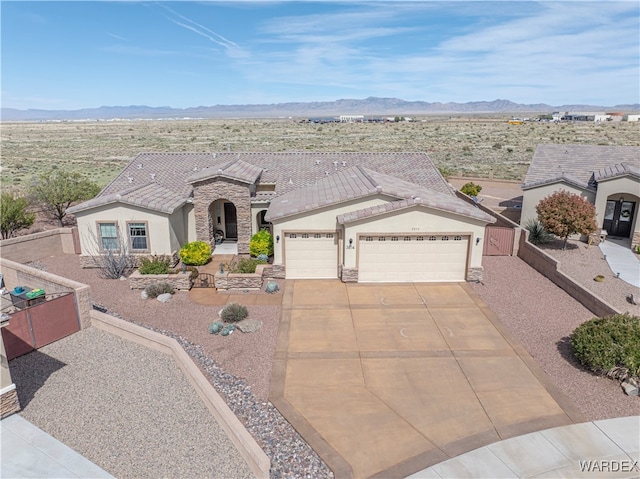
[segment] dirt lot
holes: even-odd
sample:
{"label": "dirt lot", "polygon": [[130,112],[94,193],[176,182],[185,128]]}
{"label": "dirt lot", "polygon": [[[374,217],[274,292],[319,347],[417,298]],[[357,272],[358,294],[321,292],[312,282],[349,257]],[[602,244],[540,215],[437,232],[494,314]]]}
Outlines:
{"label": "dirt lot", "polygon": [[560,124],[533,122],[520,125],[508,125],[506,114],[504,120],[473,117],[434,117],[416,118],[415,122],[368,124],[313,124],[291,119],[251,120],[182,120],[106,121],[32,123],[2,123],[0,138],[2,145],[2,167],[0,178],[4,188],[22,189],[33,177],[52,167],[84,172],[102,186],[115,176],[132,157],[143,151],[426,151],[438,167],[449,176],[490,177],[520,181],[526,171],[536,146],[543,143],[562,143],[604,145],[640,145],[640,123],[588,123]]}

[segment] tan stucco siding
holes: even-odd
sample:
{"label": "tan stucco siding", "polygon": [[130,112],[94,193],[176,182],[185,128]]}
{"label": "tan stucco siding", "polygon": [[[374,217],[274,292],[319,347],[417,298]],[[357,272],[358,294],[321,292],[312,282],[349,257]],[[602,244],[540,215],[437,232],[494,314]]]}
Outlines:
{"label": "tan stucco siding", "polygon": [[593,192],[584,190],[564,183],[552,183],[554,184],[544,185],[539,187],[526,190],[523,193],[523,199],[520,225],[524,225],[531,219],[535,220],[537,217],[536,207],[541,200],[560,190],[568,191],[568,192],[582,196],[592,203],[595,201],[595,196]]}
{"label": "tan stucco siding", "polygon": [[459,216],[438,210],[422,208],[413,209],[390,213],[347,225],[345,227],[344,243],[348,245],[349,239],[353,239],[354,249],[344,249],[344,266],[348,268],[356,267],[357,263],[358,242],[360,237],[384,233],[391,233],[403,236],[437,233],[443,234],[454,233],[471,236],[469,242],[470,246],[469,267],[480,267],[482,262],[482,242],[476,245],[475,238],[483,238],[486,223],[481,221]]}
{"label": "tan stucco siding", "polygon": [[185,204],[182,209],[183,213],[184,230],[186,233],[186,242],[191,242],[196,240],[197,236],[195,220],[195,212],[193,204]]}
{"label": "tan stucco siding", "polygon": [[622,196],[627,201],[632,201],[636,203],[632,228],[633,232],[640,232],[640,223],[638,220],[640,205],[640,180],[630,177],[621,177],[599,182],[597,192],[595,203],[597,218],[597,225],[602,228],[607,200],[619,200]]}
{"label": "tan stucco siding", "polygon": [[169,224],[170,225],[169,238],[171,251],[178,251],[186,242],[186,232],[184,218],[185,217],[182,209],[178,209],[172,214],[168,216]]}
{"label": "tan stucco siding", "polygon": [[83,255],[92,255],[97,253],[95,243],[98,234],[97,226],[98,222],[117,222],[120,234],[127,237],[127,222],[146,222],[148,226],[147,235],[150,254],[170,254],[175,251],[178,244],[178,238],[184,235],[183,231],[174,232],[174,225],[182,231],[181,221],[177,215],[182,215],[182,210],[177,210],[174,214],[173,222],[169,220],[169,215],[127,205],[107,205],[81,212],[76,215],[82,251]]}
{"label": "tan stucco siding", "polygon": [[258,214],[262,211],[268,210],[268,204],[264,203],[265,204],[257,204],[252,205],[251,209],[252,223],[252,235],[259,231],[258,218]]}
{"label": "tan stucco siding", "polygon": [[283,257],[282,252],[283,239],[285,232],[307,231],[319,231],[328,232],[340,230],[336,219],[338,215],[361,209],[386,203],[390,200],[387,197],[381,195],[353,201],[342,203],[325,208],[315,210],[273,221],[273,232],[274,238],[280,235],[281,241],[274,243],[274,264],[281,265]]}

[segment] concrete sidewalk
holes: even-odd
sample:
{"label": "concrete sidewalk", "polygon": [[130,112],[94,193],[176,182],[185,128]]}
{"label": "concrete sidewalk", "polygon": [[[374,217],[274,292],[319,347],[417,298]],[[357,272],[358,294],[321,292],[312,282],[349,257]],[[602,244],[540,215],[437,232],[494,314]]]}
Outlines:
{"label": "concrete sidewalk", "polygon": [[606,260],[614,274],[619,274],[619,277],[626,282],[640,288],[640,262],[638,255],[634,254],[630,248],[630,244],[629,240],[618,240],[609,238],[598,245],[605,256]]}
{"label": "concrete sidewalk", "polygon": [[524,435],[498,442],[459,456],[411,475],[409,479],[446,478],[571,478],[580,477],[585,479],[606,477],[627,478],[640,477],[640,416],[632,416],[584,423],[545,430]]}
{"label": "concrete sidewalk", "polygon": [[270,399],[339,477],[402,477],[485,445],[539,430],[585,420],[541,370],[522,347],[511,340],[492,313],[468,285],[460,283],[418,284],[346,284],[332,280],[285,282],[282,317],[274,361]]}
{"label": "concrete sidewalk", "polygon": [[114,477],[72,449],[35,426],[16,413],[0,421],[0,434],[1,454],[0,477],[13,479],[32,478],[111,478]]}

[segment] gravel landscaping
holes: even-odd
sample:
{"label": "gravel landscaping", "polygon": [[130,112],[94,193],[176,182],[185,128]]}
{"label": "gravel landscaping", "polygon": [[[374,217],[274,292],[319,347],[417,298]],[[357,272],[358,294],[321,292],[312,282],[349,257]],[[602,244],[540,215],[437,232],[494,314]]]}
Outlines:
{"label": "gravel landscaping", "polygon": [[[168,303],[161,303],[153,299],[141,300],[140,290],[130,290],[128,281],[102,279],[96,269],[81,269],[78,257],[69,255],[45,258],[37,263],[48,271],[92,286],[93,303],[104,307],[108,313],[172,337],[178,341],[207,375],[214,386],[271,460],[271,478],[334,477],[327,466],[267,399],[280,312],[280,306],[248,305],[249,318],[263,321],[263,325],[257,332],[245,334],[237,331],[227,337],[208,334],[208,324],[219,319],[217,314],[221,306],[210,306],[193,303],[189,298],[188,292],[176,292]],[[118,442],[117,436],[110,436],[111,440]],[[111,434],[109,430],[103,430],[103,434]]]}
{"label": "gravel landscaping", "polygon": [[[494,256],[482,258],[485,269],[482,283],[473,284],[475,290],[510,331],[515,339],[521,342],[530,354],[564,394],[570,398],[589,421],[640,414],[640,398],[626,396],[619,387],[619,382],[594,375],[579,364],[571,354],[568,338],[576,327],[595,316],[571,297],[517,257]],[[588,269],[585,273],[592,279],[591,273]]]}
{"label": "gravel landscaping", "polygon": [[[272,405],[268,400],[269,383],[281,306],[248,305],[249,317],[264,322],[260,330],[246,334],[237,331],[227,337],[208,334],[208,324],[218,319],[219,306],[207,306],[191,302],[188,292],[177,292],[168,303],[141,299],[139,291],[129,289],[128,281],[101,279],[96,270],[81,269],[77,255],[45,258],[38,263],[48,271],[91,285],[93,302],[103,306],[112,314],[175,338],[198,364],[272,461],[271,477],[332,477],[331,471]],[[640,414],[640,399],[623,395],[617,382],[594,375],[577,364],[570,353],[567,339],[576,326],[593,317],[591,313],[556,286],[516,257],[484,257],[485,275],[482,283],[472,284],[475,290],[562,391],[574,402],[587,420],[593,420]],[[623,310],[638,314],[629,303],[620,301],[620,280],[614,279],[592,285],[594,274],[608,274],[601,269],[606,265],[598,247],[585,248],[583,243],[563,251],[553,248],[547,251],[562,262],[562,270],[578,281],[600,289],[596,291],[602,298]],[[103,428],[104,441],[120,441],[108,428]],[[42,409],[49,410],[41,403],[33,403]]]}
{"label": "gravel landscaping", "polygon": [[88,328],[42,348],[37,351],[11,360],[11,372],[23,407],[22,416],[118,478],[202,477],[251,478],[252,473],[240,454],[199,398],[182,372],[170,357],[95,328]]}

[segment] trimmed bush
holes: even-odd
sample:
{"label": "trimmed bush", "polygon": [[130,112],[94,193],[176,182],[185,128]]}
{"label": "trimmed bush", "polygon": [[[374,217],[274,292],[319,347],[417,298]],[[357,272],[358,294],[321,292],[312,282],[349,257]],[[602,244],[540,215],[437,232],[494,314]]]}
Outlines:
{"label": "trimmed bush", "polygon": [[244,320],[248,315],[248,311],[246,306],[235,303],[230,303],[224,307],[224,308],[221,312],[221,319],[228,323],[238,322]]}
{"label": "trimmed bush", "polygon": [[169,274],[169,266],[170,262],[169,258],[163,257],[154,256],[150,257],[141,258],[139,270],[140,274]]}
{"label": "trimmed bush", "polygon": [[263,254],[269,256],[273,255],[273,238],[269,231],[265,230],[261,230],[252,236],[250,241],[249,248],[251,256],[255,257]]}
{"label": "trimmed bush", "polygon": [[180,258],[184,264],[197,266],[206,264],[210,260],[212,251],[211,252],[211,247],[208,243],[201,241],[192,241],[194,242],[187,243],[182,247],[179,253]]}
{"label": "trimmed bush", "polygon": [[546,231],[538,219],[531,219],[523,226],[529,233],[529,240],[532,244],[537,245],[548,243],[554,238],[554,235]]}
{"label": "trimmed bush", "polygon": [[585,366],[597,374],[601,374],[621,380],[630,377],[638,379],[640,375],[640,317],[627,313],[613,315],[602,318],[595,318],[580,325],[571,334],[570,341],[573,352],[577,359]]}
{"label": "trimmed bush", "polygon": [[261,261],[257,259],[253,258],[241,258],[238,262],[232,265],[230,272],[233,273],[244,273],[246,274],[255,273],[256,267],[260,264],[265,264],[267,261]]}
{"label": "trimmed bush", "polygon": [[469,182],[462,186],[463,187],[459,190],[464,194],[465,194],[469,196],[477,196],[482,189],[482,186],[476,184],[472,182]]}
{"label": "trimmed bush", "polygon": [[174,294],[175,290],[170,284],[162,282],[163,283],[157,283],[150,285],[145,288],[146,293],[149,298],[156,298],[160,295],[165,293]]}

